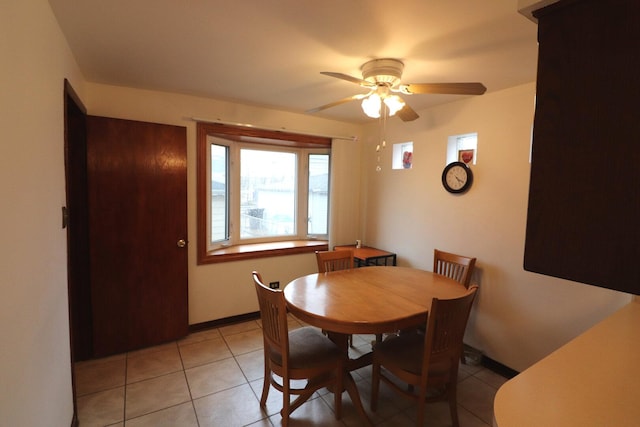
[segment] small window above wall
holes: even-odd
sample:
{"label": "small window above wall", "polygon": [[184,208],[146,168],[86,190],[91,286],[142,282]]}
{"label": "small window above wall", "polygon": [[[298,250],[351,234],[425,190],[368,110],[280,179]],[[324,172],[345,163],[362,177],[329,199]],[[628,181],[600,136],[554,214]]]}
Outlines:
{"label": "small window above wall", "polygon": [[413,142],[405,142],[393,144],[392,163],[392,169],[411,169],[413,162]]}
{"label": "small window above wall", "polygon": [[477,133],[467,133],[469,134],[455,135],[448,138],[446,163],[449,164],[449,163],[458,161],[466,163],[468,165],[475,165],[477,160]]}

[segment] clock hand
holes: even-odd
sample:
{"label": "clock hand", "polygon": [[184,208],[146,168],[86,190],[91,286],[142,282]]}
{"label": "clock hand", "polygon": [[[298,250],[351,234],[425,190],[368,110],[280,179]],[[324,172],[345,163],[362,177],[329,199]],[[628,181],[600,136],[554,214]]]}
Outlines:
{"label": "clock hand", "polygon": [[455,176],[456,180],[461,183],[463,182],[459,177]]}

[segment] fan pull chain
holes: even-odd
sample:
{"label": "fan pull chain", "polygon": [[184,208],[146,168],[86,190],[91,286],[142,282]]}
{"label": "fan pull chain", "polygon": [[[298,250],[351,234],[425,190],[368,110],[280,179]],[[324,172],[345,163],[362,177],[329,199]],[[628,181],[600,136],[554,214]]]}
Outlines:
{"label": "fan pull chain", "polygon": [[376,146],[377,159],[376,172],[380,172],[382,169],[380,165],[380,150],[386,148],[386,127],[387,111],[387,107],[385,103],[381,101],[381,113],[379,118],[380,126],[380,132],[379,136],[381,141],[381,143]]}

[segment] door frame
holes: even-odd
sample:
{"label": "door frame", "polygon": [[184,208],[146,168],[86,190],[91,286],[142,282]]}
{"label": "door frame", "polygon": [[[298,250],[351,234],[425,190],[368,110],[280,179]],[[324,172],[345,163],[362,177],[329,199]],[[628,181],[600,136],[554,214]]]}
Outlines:
{"label": "door frame", "polygon": [[86,229],[88,218],[86,209],[75,209],[76,206],[87,206],[87,194],[86,161],[77,161],[86,157],[86,120],[87,110],[68,80],[65,78],[63,91],[64,135],[65,205],[62,209],[63,225],[66,229],[67,245],[67,280],[70,350],[70,356],[73,404],[72,427],[79,426],[74,364],[79,359],[86,359],[90,357],[91,345],[91,305],[86,296],[90,290],[88,276],[88,264],[78,254],[88,249],[88,233]]}

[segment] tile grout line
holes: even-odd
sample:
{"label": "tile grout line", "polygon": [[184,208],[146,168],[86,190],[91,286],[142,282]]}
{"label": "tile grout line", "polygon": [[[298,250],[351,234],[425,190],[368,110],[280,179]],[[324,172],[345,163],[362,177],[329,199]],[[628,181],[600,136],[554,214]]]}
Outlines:
{"label": "tile grout line", "polygon": [[187,376],[181,349],[181,347],[176,340],[176,345],[178,349],[178,353],[179,355],[182,368],[182,371],[189,394],[190,401],[196,420],[198,427],[200,427],[200,422],[193,397],[190,384]]}
{"label": "tile grout line", "polygon": [[[256,399],[259,406],[262,397],[257,395],[256,391],[251,387],[251,383],[247,377],[246,373],[245,373],[237,359],[237,355],[233,354],[225,339],[225,344],[227,347],[244,378],[247,385]],[[273,424],[270,419],[270,415],[268,413],[265,408],[260,407],[261,412],[266,416],[255,422],[266,420],[270,425],[274,425]],[[248,354],[247,352],[243,354]],[[264,354],[264,349],[263,352]]]}

